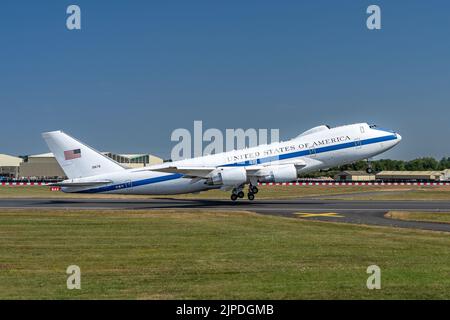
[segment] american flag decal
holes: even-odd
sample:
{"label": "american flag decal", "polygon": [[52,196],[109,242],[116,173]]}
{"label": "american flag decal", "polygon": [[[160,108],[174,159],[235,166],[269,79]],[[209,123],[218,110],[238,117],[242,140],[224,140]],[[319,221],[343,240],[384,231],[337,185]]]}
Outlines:
{"label": "american flag decal", "polygon": [[70,160],[78,158],[81,158],[81,150],[79,149],[76,149],[72,150],[64,151],[64,154],[65,160]]}

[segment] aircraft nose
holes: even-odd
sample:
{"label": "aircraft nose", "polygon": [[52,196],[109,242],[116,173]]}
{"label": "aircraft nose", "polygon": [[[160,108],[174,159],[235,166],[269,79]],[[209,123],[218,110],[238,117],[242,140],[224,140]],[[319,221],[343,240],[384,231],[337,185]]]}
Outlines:
{"label": "aircraft nose", "polygon": [[397,133],[396,134],[398,142],[400,142],[402,139],[401,135]]}

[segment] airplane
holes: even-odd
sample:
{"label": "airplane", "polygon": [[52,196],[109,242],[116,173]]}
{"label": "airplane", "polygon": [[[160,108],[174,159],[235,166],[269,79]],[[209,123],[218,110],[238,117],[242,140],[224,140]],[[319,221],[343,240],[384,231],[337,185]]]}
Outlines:
{"label": "airplane", "polygon": [[[402,137],[394,131],[365,123],[359,123],[334,127],[322,125],[309,129],[291,140],[194,158],[159,164],[141,168],[127,168],[60,130],[41,134],[48,146],[69,179],[51,185],[60,187],[62,192],[90,194],[99,193],[153,195],[165,195],[193,193],[214,189],[231,190],[231,200],[235,201],[240,198],[244,198],[244,187],[248,185],[247,198],[253,201],[258,190],[258,182],[289,182],[297,180],[300,174],[329,168],[371,158],[392,148],[400,142]],[[368,172],[372,171],[369,163]]]}

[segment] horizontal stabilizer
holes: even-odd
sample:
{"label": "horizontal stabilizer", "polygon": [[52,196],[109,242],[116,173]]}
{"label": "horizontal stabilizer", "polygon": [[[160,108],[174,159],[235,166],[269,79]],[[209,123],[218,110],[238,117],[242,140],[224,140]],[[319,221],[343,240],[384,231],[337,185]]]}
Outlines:
{"label": "horizontal stabilizer", "polygon": [[62,187],[93,187],[102,185],[106,185],[111,183],[113,182],[109,180],[106,180],[102,181],[96,181],[76,182],[69,182],[61,181],[63,182],[53,183],[49,184],[49,186]]}

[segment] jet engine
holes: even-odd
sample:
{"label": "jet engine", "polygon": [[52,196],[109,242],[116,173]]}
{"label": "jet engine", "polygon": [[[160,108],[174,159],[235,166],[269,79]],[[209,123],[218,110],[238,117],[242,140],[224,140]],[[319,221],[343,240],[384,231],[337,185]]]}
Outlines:
{"label": "jet engine", "polygon": [[259,181],[262,182],[290,182],[297,179],[298,175],[297,174],[297,170],[294,164],[288,164],[286,165],[282,165],[270,166],[263,169],[260,175]]}
{"label": "jet engine", "polygon": [[210,177],[207,181],[208,184],[213,185],[218,185],[235,186],[240,185],[247,182],[247,174],[245,168],[223,168],[215,170]]}

